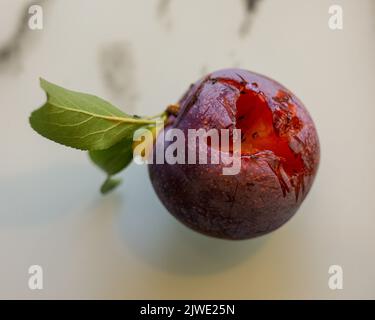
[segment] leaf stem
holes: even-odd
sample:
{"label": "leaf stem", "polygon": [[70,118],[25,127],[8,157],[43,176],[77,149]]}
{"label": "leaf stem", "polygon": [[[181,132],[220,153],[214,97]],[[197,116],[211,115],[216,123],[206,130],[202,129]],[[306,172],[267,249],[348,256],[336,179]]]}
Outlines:
{"label": "leaf stem", "polygon": [[138,119],[121,117],[105,116],[101,116],[100,118],[109,120],[114,121],[122,122],[126,123],[145,124],[151,124],[155,122],[154,120],[147,118],[143,118]]}

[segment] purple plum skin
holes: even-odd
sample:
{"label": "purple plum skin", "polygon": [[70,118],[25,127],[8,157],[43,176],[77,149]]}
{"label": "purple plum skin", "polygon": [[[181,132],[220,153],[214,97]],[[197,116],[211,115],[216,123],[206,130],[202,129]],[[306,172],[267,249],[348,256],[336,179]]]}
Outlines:
{"label": "purple plum skin", "polygon": [[[214,237],[235,240],[252,238],[266,234],[285,224],[297,211],[310,189],[318,169],[320,154],[319,141],[313,121],[300,100],[280,83],[259,74],[240,69],[224,69],[212,73],[193,84],[179,102],[180,106],[179,114],[165,130],[177,127],[186,133],[188,129],[197,129],[226,128],[236,125],[233,116],[237,111],[236,103],[240,94],[239,89],[231,86],[229,82],[246,83],[247,88],[252,88],[263,95],[274,116],[273,127],[277,126],[276,110],[285,109],[285,101],[276,98],[280,92],[286,93],[301,126],[296,133],[286,125],[286,131],[291,147],[299,151],[295,153],[303,159],[304,169],[299,175],[299,184],[281,170],[280,177],[276,174],[269,161],[255,155],[241,157],[241,172],[236,175],[222,175],[223,164],[148,164],[149,174],[154,189],[160,200],[171,214],[188,227],[203,234]],[[162,136],[158,136],[156,144],[160,143]],[[229,81],[225,83],[217,79],[225,79]],[[281,183],[285,183],[284,188]]]}

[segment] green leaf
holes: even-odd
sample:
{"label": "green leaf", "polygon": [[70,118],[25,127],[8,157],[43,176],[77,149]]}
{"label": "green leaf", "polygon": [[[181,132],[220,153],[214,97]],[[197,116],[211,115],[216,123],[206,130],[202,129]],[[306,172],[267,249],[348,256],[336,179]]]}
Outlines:
{"label": "green leaf", "polygon": [[[133,158],[133,147],[134,145],[133,140],[125,139],[107,149],[101,150],[92,150],[88,152],[90,159],[100,168],[107,173],[109,177],[118,173],[127,167],[131,162]],[[138,132],[139,136],[142,132],[142,130],[153,130],[155,127],[151,125],[147,125]],[[101,189],[105,188],[106,192],[108,192],[114,188],[108,189],[107,183],[110,183],[106,181],[103,185]],[[116,186],[121,182],[119,180]]]}
{"label": "green leaf", "polygon": [[113,175],[119,172],[129,165],[133,158],[132,140],[125,139],[107,149],[103,150],[95,150],[89,151],[89,156],[92,161],[109,175]]}
{"label": "green leaf", "polygon": [[148,118],[140,118],[136,116],[131,116],[118,109],[105,100],[93,95],[68,90],[53,84],[40,78],[40,84],[47,94],[47,102],[41,107],[32,113],[30,117],[30,123],[33,129],[43,136],[58,143],[75,148],[85,150],[100,150],[107,149],[121,141],[128,140],[132,140],[134,131],[147,124],[153,124],[155,120]]}
{"label": "green leaf", "polygon": [[116,179],[112,178],[109,176],[102,185],[100,190],[102,194],[106,194],[114,189],[121,183],[121,179]]}

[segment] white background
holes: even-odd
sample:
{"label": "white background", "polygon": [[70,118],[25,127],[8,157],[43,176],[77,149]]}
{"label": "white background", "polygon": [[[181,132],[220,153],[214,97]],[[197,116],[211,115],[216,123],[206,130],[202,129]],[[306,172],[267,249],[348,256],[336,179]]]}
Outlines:
{"label": "white background", "polygon": [[[375,1],[307,0],[261,0],[254,15],[247,16],[243,2],[226,0],[164,1],[50,1],[44,2],[44,30],[24,32],[11,56],[0,63],[0,298],[272,298],[375,298],[375,200],[374,104],[375,62]],[[89,162],[85,153],[63,147],[36,135],[27,123],[29,114],[46,100],[38,82],[39,76],[68,88],[96,94],[111,101],[126,111],[142,114],[155,114],[177,100],[191,83],[207,72],[233,66],[260,72],[279,81],[296,93],[306,105],[315,121],[321,141],[321,163],[316,181],[309,195],[294,218],[278,231],[255,240],[232,242],[205,237],[189,230],[174,219],[163,207],[154,193],[145,167],[133,165],[122,174],[125,183],[115,192],[103,198],[97,191],[105,176]],[[0,48],[11,40],[27,7],[25,1],[0,0]],[[328,267],[337,263],[344,268],[344,290],[334,292],[328,288]],[[42,265],[44,272],[44,290],[31,291],[28,287],[28,267],[34,264]],[[339,3],[344,11],[344,29],[333,31],[328,28],[328,7]],[[120,47],[119,68],[109,65],[105,53]],[[114,90],[103,75],[114,72],[119,89]],[[248,22],[248,33],[243,30]]]}

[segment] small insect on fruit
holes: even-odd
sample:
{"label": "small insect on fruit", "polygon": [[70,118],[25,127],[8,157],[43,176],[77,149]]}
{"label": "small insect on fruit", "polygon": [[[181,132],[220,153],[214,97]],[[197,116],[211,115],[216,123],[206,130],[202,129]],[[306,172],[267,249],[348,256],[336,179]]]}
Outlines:
{"label": "small insect on fruit", "polygon": [[[164,206],[180,221],[192,229],[210,236],[229,239],[247,239],[265,234],[280,227],[294,215],[310,189],[318,169],[320,153],[318,137],[313,121],[300,100],[281,84],[267,77],[241,69],[226,69],[211,73],[192,85],[178,103],[170,106],[162,113],[154,117],[143,117],[127,115],[109,103],[95,96],[67,90],[41,79],[41,85],[47,94],[47,102],[40,108],[32,113],[30,120],[31,126],[44,137],[68,146],[88,151],[92,161],[107,173],[107,177],[101,189],[105,194],[120,183],[111,177],[124,169],[133,160],[133,148],[139,144],[140,131],[148,130],[155,143],[148,151],[150,155],[148,168],[153,187]],[[226,149],[213,141],[207,134],[203,150],[201,144],[184,144],[182,153],[186,161],[158,162],[158,152],[168,153],[175,141],[167,137],[173,130],[178,130],[187,138],[192,130],[209,132],[215,130],[228,133],[233,140]],[[228,165],[224,160],[229,155],[236,155],[240,165],[234,174],[222,174]],[[217,159],[210,162],[194,162],[186,159],[191,153],[200,154],[204,150],[208,158]],[[165,126],[160,135],[157,127],[161,122]],[[222,143],[225,136],[219,135],[219,139]]]}

